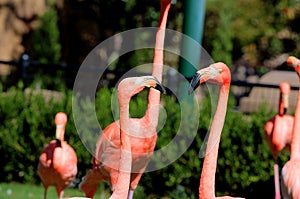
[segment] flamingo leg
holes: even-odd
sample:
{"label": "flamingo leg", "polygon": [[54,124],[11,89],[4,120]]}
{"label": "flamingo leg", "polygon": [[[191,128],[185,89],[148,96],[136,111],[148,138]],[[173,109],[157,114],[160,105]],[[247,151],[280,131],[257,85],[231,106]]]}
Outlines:
{"label": "flamingo leg", "polygon": [[44,189],[44,199],[46,199],[47,195],[47,191],[48,190]]}
{"label": "flamingo leg", "polygon": [[58,196],[59,196],[59,199],[63,199],[63,196],[64,192],[62,188],[60,187],[56,187],[56,191]]}
{"label": "flamingo leg", "polygon": [[279,169],[277,161],[275,161],[274,168],[274,175],[275,191],[275,199],[279,199],[281,198],[280,193],[280,189],[279,174]]}
{"label": "flamingo leg", "polygon": [[61,191],[60,195],[59,196],[60,199],[63,199],[63,195],[64,191]]}
{"label": "flamingo leg", "polygon": [[48,198],[47,197],[47,191],[48,187],[44,186],[44,199]]}
{"label": "flamingo leg", "polygon": [[134,190],[130,189],[128,193],[128,199],[132,199],[133,198]]}

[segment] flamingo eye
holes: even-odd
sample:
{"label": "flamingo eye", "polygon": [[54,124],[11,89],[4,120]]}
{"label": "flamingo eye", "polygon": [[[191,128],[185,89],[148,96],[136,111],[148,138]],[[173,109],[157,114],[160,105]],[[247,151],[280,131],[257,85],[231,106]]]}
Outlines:
{"label": "flamingo eye", "polygon": [[221,73],[224,71],[222,69],[218,69],[218,72]]}

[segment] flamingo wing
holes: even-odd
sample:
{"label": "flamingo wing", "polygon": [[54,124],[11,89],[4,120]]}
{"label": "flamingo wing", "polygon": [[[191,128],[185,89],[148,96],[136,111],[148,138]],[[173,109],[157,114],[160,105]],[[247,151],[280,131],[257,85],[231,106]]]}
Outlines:
{"label": "flamingo wing", "polygon": [[299,182],[300,176],[300,159],[294,159],[296,160],[291,160],[286,163],[282,170],[282,179],[281,184],[283,196],[283,198],[300,198],[300,180]]}

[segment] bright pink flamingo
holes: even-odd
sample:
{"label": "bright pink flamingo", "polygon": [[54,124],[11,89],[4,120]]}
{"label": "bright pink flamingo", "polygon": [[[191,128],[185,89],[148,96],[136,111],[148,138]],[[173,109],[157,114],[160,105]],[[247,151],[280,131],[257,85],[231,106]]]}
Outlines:
{"label": "bright pink flamingo", "polygon": [[[222,62],[218,62],[210,65],[209,67],[197,71],[192,80],[190,84],[189,94],[193,92],[193,90],[197,88],[198,85],[203,83],[208,82],[219,85],[220,89],[218,102],[217,107],[211,126],[210,134],[207,143],[207,148],[205,156],[202,171],[200,180],[199,193],[199,199],[211,199],[216,198],[215,194],[215,177],[217,162],[218,151],[221,133],[223,128],[226,114],[228,98],[231,80],[231,73],[228,67]],[[233,198],[228,196],[218,197],[217,198]]]}
{"label": "bright pink flamingo", "polygon": [[[140,130],[140,132],[136,131],[135,135],[139,135],[135,139],[131,138],[132,143],[137,143],[136,145],[132,145],[131,149],[133,154],[132,161],[132,165],[133,167],[131,177],[130,190],[127,198],[132,198],[133,194],[150,159],[156,143],[157,138],[156,129],[158,122],[159,114],[160,94],[157,90],[150,88],[148,99],[148,106],[144,117],[136,120],[138,126],[135,128]],[[97,190],[99,182],[103,179],[111,182],[113,188],[118,176],[118,170],[112,170],[107,177],[100,177],[98,169],[103,161],[104,153],[102,149],[105,143],[109,140],[113,143],[118,141],[114,141],[115,137],[106,137],[109,135],[116,135],[119,130],[119,121],[116,121],[105,128],[98,140],[95,152],[95,156],[92,161],[93,165],[93,169],[89,171],[84,180],[80,186],[82,191],[85,192],[87,197],[93,197]],[[162,80],[163,66],[163,47],[168,13],[171,4],[171,0],[161,0],[159,27],[156,36],[156,42],[154,51],[154,55],[152,75],[160,81]],[[118,163],[118,156],[115,156],[113,161]],[[110,156],[114,156],[115,152],[111,152]]]}
{"label": "bright pink flamingo", "polygon": [[[103,132],[99,138],[97,143],[96,154],[93,160],[93,169],[89,170],[83,181],[80,185],[80,189],[89,197],[93,198],[97,190],[97,188],[101,180],[105,180],[110,182],[112,186],[112,190],[116,193],[116,198],[127,198],[127,193],[129,198],[133,198],[133,191],[137,184],[144,170],[148,163],[153,152],[157,137],[155,129],[152,127],[151,132],[148,127],[152,125],[146,117],[140,118],[129,118],[129,103],[132,96],[142,91],[144,87],[151,87],[156,89],[165,93],[164,89],[156,78],[152,76],[143,76],[145,77],[133,78],[127,78],[121,82],[118,89],[119,93],[120,113],[120,120],[116,121],[105,128]],[[132,158],[132,165],[129,165],[120,163],[120,126],[126,135],[130,133],[130,138]],[[116,191],[117,189],[124,190],[126,187],[126,194],[121,194],[125,197],[119,197]],[[130,182],[128,182],[128,186],[120,180],[120,178],[127,179],[129,174]],[[128,153],[123,152],[121,158],[122,162],[122,156],[126,157],[123,162],[128,162]],[[128,168],[122,174],[122,167]],[[139,171],[141,172],[132,173],[132,171]],[[118,169],[119,165],[121,165],[121,169]],[[124,177],[120,177],[121,173]],[[128,192],[129,188],[132,189]]]}
{"label": "bright pink flamingo", "polygon": [[60,199],[62,199],[63,195],[63,190],[74,180],[77,173],[77,157],[75,152],[71,146],[67,144],[64,140],[65,127],[67,122],[67,116],[64,112],[60,112],[55,115],[56,133],[56,140],[53,140],[44,148],[40,157],[38,168],[38,173],[42,181],[43,185],[45,189],[44,195],[44,199],[46,199],[47,192],[48,186],[55,186],[58,195]]}
{"label": "bright pink flamingo", "polygon": [[279,173],[279,169],[277,161],[278,155],[284,148],[290,150],[290,146],[291,142],[294,117],[286,114],[287,109],[289,104],[288,99],[290,92],[290,84],[287,82],[282,82],[279,87],[280,89],[279,105],[278,114],[273,117],[267,121],[264,127],[264,137],[270,148],[272,155],[274,159],[274,173],[275,195],[275,199],[280,199],[280,188]]}
{"label": "bright pink flamingo", "polygon": [[[299,199],[300,197],[300,90],[299,88],[298,95],[298,99],[296,105],[295,115],[293,129],[291,147],[291,152],[290,159],[284,166],[282,170],[282,178],[281,185],[282,193],[284,198],[288,198]],[[287,65],[294,68],[300,79],[300,60],[292,56],[290,56],[287,60]]]}

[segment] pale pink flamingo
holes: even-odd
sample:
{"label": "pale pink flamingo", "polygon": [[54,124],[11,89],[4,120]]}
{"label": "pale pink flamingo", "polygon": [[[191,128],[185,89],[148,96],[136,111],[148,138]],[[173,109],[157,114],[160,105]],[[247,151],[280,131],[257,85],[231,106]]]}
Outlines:
{"label": "pale pink flamingo", "polygon": [[[284,166],[282,170],[282,176],[281,187],[283,198],[287,198],[300,199],[300,90],[299,88],[298,95],[298,100],[297,100],[295,113],[293,129],[291,147],[290,159]],[[300,60],[295,57],[291,56],[286,61],[288,66],[294,68],[300,79]]]}
{"label": "pale pink flamingo", "polygon": [[63,190],[74,180],[77,173],[77,157],[75,152],[71,146],[64,140],[65,128],[67,121],[67,116],[64,112],[60,112],[55,115],[56,133],[56,140],[52,140],[43,150],[39,160],[38,169],[38,173],[42,181],[42,183],[45,189],[44,194],[44,199],[46,199],[47,194],[47,190],[49,186],[55,186],[58,195],[60,199],[62,199],[63,195]]}
{"label": "pale pink flamingo", "polygon": [[[158,122],[159,114],[160,94],[157,90],[150,88],[148,99],[148,105],[145,116],[140,119],[136,119],[140,126],[136,128],[142,130],[136,134],[138,135],[135,142],[141,142],[137,145],[131,148],[133,154],[132,161],[132,166],[136,169],[132,169],[130,188],[128,196],[131,199],[144,171],[147,166],[155,146],[157,138],[156,129]],[[100,179],[103,179],[111,182],[112,187],[116,182],[118,175],[118,171],[110,172],[110,176],[105,179],[96,174],[98,172],[98,168],[101,163],[101,157],[103,160],[103,150],[102,152],[103,143],[106,142],[105,137],[109,140],[113,138],[103,136],[105,135],[116,134],[119,130],[119,121],[116,121],[105,128],[98,140],[95,152],[95,156],[92,161],[93,165],[93,169],[89,171],[84,180],[80,186],[82,191],[86,193],[86,196],[93,197],[97,190]],[[170,10],[171,0],[160,0],[160,17],[158,30],[156,34],[156,42],[154,52],[152,75],[160,81],[162,80],[163,66],[163,49],[167,19],[169,8]]]}
{"label": "pale pink flamingo", "polygon": [[205,156],[203,164],[202,171],[200,179],[199,194],[199,199],[229,198],[233,198],[228,196],[220,197],[215,197],[215,176],[216,172],[218,151],[221,133],[223,128],[226,114],[228,98],[231,80],[231,73],[228,67],[222,62],[218,62],[210,65],[209,67],[197,71],[192,80],[190,84],[189,94],[201,84],[205,82],[208,82],[219,85],[220,89],[217,107],[211,126],[206,148]]}
{"label": "pale pink flamingo", "polygon": [[272,154],[274,161],[274,175],[275,195],[275,199],[280,199],[280,188],[279,171],[279,167],[277,161],[279,153],[284,149],[290,150],[290,146],[291,142],[293,125],[294,121],[294,117],[290,115],[286,114],[287,109],[289,104],[288,100],[290,92],[290,84],[287,82],[281,82],[279,87],[280,89],[279,105],[278,114],[273,117],[267,121],[264,127],[264,135],[265,139],[268,144]]}
{"label": "pale pink flamingo", "polygon": [[[129,118],[129,103],[132,96],[142,91],[144,87],[151,87],[165,93],[164,89],[156,78],[152,76],[144,76],[144,77],[124,79],[120,84],[118,89],[119,93],[118,97],[120,105],[120,120],[116,121],[105,128],[97,143],[96,156],[93,160],[93,169],[89,171],[80,185],[80,189],[89,197],[93,198],[97,190],[97,188],[101,180],[105,180],[110,182],[112,187],[113,193],[117,196],[114,198],[132,198],[134,189],[144,170],[148,163],[153,152],[157,136],[154,128],[149,132],[149,125],[152,125],[145,117],[141,118]],[[130,134],[129,138],[131,145],[131,152],[132,164],[124,164],[120,163],[120,138],[120,126],[126,135]],[[121,161],[123,156],[125,157],[123,161],[128,163],[128,152],[125,151],[121,156]],[[116,190],[126,190],[126,193],[121,192],[123,197],[119,197]],[[120,180],[120,178],[128,180],[129,175],[129,182],[125,183]],[[141,172],[129,173],[133,171],[139,171]],[[126,145],[127,150],[130,145]],[[126,167],[126,170],[121,168]]]}

